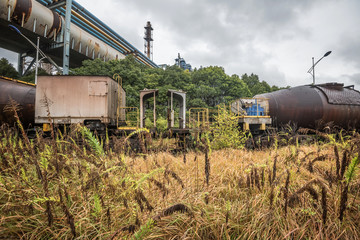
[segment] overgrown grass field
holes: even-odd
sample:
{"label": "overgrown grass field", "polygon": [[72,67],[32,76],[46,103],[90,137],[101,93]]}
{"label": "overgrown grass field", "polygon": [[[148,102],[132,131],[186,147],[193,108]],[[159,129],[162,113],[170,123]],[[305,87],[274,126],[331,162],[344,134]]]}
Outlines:
{"label": "overgrown grass field", "polygon": [[146,154],[131,154],[123,148],[127,139],[115,140],[114,148],[109,148],[107,140],[102,144],[86,128],[80,127],[69,133],[57,133],[47,140],[38,135],[33,141],[10,129],[3,127],[0,132],[0,239],[7,239],[285,239],[360,239],[360,202],[359,198],[360,180],[358,166],[360,137],[356,133],[335,139],[333,135],[322,136],[325,140],[302,145],[295,143],[280,147],[277,143],[266,149],[250,150],[232,147],[215,150],[211,141],[205,137],[195,149],[174,155],[171,151],[150,151]]}

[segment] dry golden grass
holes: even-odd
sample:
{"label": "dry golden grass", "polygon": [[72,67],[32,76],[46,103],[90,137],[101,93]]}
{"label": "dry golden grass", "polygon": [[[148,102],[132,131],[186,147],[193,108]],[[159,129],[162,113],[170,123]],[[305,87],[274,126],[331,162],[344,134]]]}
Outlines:
{"label": "dry golden grass", "polygon": [[[317,239],[357,239],[359,235],[359,215],[359,202],[355,197],[356,192],[352,193],[349,199],[355,200],[348,205],[347,219],[341,224],[339,220],[340,186],[337,182],[332,182],[330,187],[325,175],[326,170],[335,172],[334,155],[332,147],[324,145],[319,150],[318,146],[302,146],[298,148],[299,154],[295,157],[290,147],[283,147],[279,150],[269,149],[261,151],[236,150],[230,149],[212,152],[210,159],[211,166],[210,183],[208,187],[205,181],[204,162],[204,154],[193,152],[186,154],[186,165],[182,156],[175,157],[166,153],[147,156],[146,160],[141,159],[128,164],[136,172],[149,172],[156,167],[161,166],[175,171],[184,182],[184,189],[171,179],[168,183],[160,174],[157,180],[164,183],[171,192],[163,198],[161,191],[151,184],[145,193],[155,207],[155,212],[177,203],[182,203],[191,208],[194,214],[193,218],[182,213],[162,218],[146,238],[153,239],[231,239],[256,238],[260,239],[269,238],[277,239],[281,238],[298,239],[304,238]],[[315,200],[306,190],[299,194],[296,204],[289,205],[287,215],[284,214],[285,201],[283,194],[288,170],[290,174],[289,191],[290,196],[310,181],[315,182],[311,186],[317,196]],[[308,162],[321,155],[327,155],[326,161],[314,163],[312,174],[308,169]],[[322,195],[322,186],[326,191],[326,223],[323,222]],[[273,165],[277,155],[276,176],[271,185],[268,175],[273,174]],[[316,155],[301,161],[307,154],[316,151]],[[359,183],[358,176],[352,185],[355,190]],[[273,204],[270,203],[271,190],[273,193]],[[144,221],[150,217],[146,215]]]}
{"label": "dry golden grass", "polygon": [[[10,130],[4,129],[0,131],[0,236],[4,238],[43,239],[245,239],[359,239],[360,231],[359,169],[350,174],[351,162],[359,152],[359,137],[308,145],[277,147],[260,150],[226,149],[209,152],[209,184],[206,183],[204,148],[174,155],[166,151],[134,156],[102,150],[94,137],[80,131],[64,136],[60,134],[53,140],[39,138],[30,143],[30,147]],[[38,177],[35,161],[39,164],[42,178]]]}

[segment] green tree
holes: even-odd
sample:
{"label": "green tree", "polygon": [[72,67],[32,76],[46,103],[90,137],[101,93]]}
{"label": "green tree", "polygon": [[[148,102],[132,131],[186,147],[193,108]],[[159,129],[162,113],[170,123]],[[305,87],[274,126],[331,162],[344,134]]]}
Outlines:
{"label": "green tree", "polygon": [[[35,83],[35,71],[34,69],[30,71],[25,75],[21,77],[20,76],[20,80],[31,83]],[[40,68],[38,70],[38,76],[44,76],[49,75],[46,71]]]}
{"label": "green tree", "polygon": [[211,149],[235,148],[243,148],[246,140],[247,140],[247,136],[245,132],[239,130],[238,123],[238,118],[233,113],[228,111],[224,106],[219,106],[218,115],[215,116],[215,121],[211,127],[212,138],[211,145]]}
{"label": "green tree", "polygon": [[210,66],[211,67],[202,68],[192,73],[192,83],[194,84],[194,88],[189,91],[189,95],[195,98],[200,98],[204,101],[206,105],[210,107],[214,107],[218,105],[223,103],[227,104],[233,100],[237,98],[243,97],[247,97],[251,94],[246,84],[236,75],[231,76],[231,77],[227,75],[222,67]]}
{"label": "green tree", "polygon": [[159,93],[157,100],[157,111],[161,116],[165,117],[167,113],[167,106],[168,102],[167,89],[180,90],[187,92],[187,109],[194,107],[200,107],[213,108],[221,104],[228,104],[236,99],[244,97],[250,97],[256,94],[270,91],[276,87],[271,87],[264,81],[260,82],[258,76],[254,74],[249,75],[245,74],[241,78],[237,75],[230,76],[226,74],[223,68],[218,66],[212,66],[194,70],[193,72],[186,71],[174,65],[169,67],[165,70],[158,68],[151,68],[137,62],[134,57],[129,56],[124,59],[105,62],[99,59],[83,61],[83,66],[72,70],[72,74],[77,75],[105,75],[111,77],[116,73],[120,75],[122,79],[122,85],[126,93],[126,98],[127,106],[135,107],[139,107],[139,92],[145,88],[150,89],[158,89]]}
{"label": "green tree", "polygon": [[83,61],[82,66],[78,68],[72,69],[71,74],[76,75],[91,75],[106,76],[113,77],[115,73],[120,75],[122,79],[122,85],[126,93],[127,98],[126,101],[128,106],[139,106],[139,91],[145,88],[145,70],[147,67],[135,61],[135,59],[131,56],[129,56],[124,59],[120,60],[113,60],[105,62],[100,59],[91,60],[87,60]]}
{"label": "green tree", "polygon": [[255,95],[269,92],[279,90],[279,88],[275,86],[270,87],[270,86],[267,82],[263,81],[260,81],[258,75],[252,73],[251,75],[244,74],[241,78],[247,85],[251,92],[251,96],[255,96]]}
{"label": "green tree", "polygon": [[10,62],[5,58],[1,58],[0,61],[0,76],[2,76],[12,78],[18,78],[19,76],[18,72],[16,70]]}

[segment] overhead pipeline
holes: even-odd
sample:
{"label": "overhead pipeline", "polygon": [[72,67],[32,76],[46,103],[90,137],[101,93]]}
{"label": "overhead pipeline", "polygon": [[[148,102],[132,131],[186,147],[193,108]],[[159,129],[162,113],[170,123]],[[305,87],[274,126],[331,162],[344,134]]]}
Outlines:
{"label": "overhead pipeline", "polygon": [[[132,45],[128,44],[124,39],[120,39],[108,30],[102,27],[101,22],[96,24],[83,17],[75,11],[72,11],[72,20],[77,24],[71,23],[70,29],[71,33],[70,48],[92,59],[99,58],[105,61],[116,59],[123,59],[128,54],[134,54],[137,61],[152,67],[157,66],[140,54]],[[53,11],[37,1],[33,0],[2,0],[0,3],[0,18],[16,24],[43,37],[45,37],[57,43],[63,43],[63,35],[64,17],[60,15],[65,9]],[[79,4],[74,2],[75,8],[79,8]],[[142,56],[137,57],[138,54]]]}

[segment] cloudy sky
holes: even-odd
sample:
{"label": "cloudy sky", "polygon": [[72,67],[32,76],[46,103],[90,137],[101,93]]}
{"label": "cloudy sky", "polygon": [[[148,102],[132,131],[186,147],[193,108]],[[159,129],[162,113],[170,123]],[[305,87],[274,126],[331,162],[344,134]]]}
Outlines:
{"label": "cloudy sky", "polygon": [[[143,50],[144,27],[147,21],[151,21],[154,29],[154,61],[158,64],[173,64],[178,52],[189,63],[194,67],[215,65],[223,67],[228,75],[236,74],[240,76],[245,73],[254,73],[271,85],[284,86],[294,86],[312,83],[312,76],[307,72],[312,63],[312,56],[316,60],[322,57],[327,51],[331,50],[332,54],[322,60],[316,67],[316,82],[321,83],[338,81],[347,85],[354,84],[356,88],[360,90],[360,1],[356,0],[184,0],[180,1],[176,0],[76,0],[141,51]],[[1,51],[1,55],[12,56],[12,61],[16,61],[16,56],[7,52]]]}

